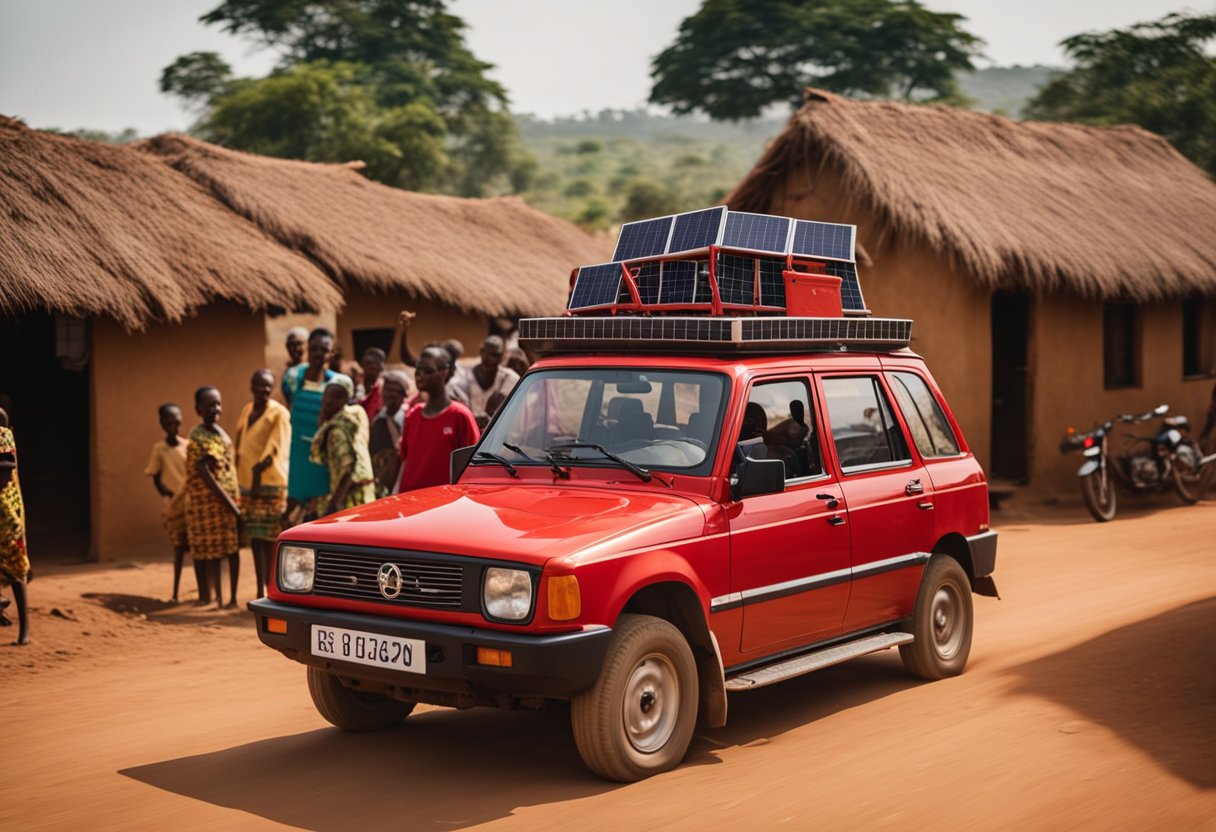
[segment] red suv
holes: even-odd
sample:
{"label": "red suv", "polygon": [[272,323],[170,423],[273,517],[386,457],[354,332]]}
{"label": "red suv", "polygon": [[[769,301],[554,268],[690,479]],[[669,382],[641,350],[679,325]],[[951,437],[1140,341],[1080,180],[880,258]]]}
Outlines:
{"label": "red suv", "polygon": [[[260,640],[308,667],[308,688],[321,715],[340,728],[361,732],[398,724],[418,702],[454,707],[540,708],[556,700],[570,701],[574,739],[587,766],[608,780],[633,781],[680,764],[699,720],[711,727],[726,723],[728,693],[752,689],[896,645],[908,670],[925,679],[961,674],[972,644],[972,592],[994,596],[996,533],[990,530],[986,479],[923,360],[907,349],[911,322],[842,314],[839,285],[835,288],[836,315],[779,317],[759,298],[764,259],[780,257],[784,312],[816,270],[812,255],[732,249],[719,236],[710,245],[672,259],[669,238],[659,260],[617,257],[619,283],[588,290],[587,267],[576,272],[568,317],[521,321],[521,344],[545,356],[525,375],[475,447],[454,453],[452,484],[402,494],[290,529],[280,537],[269,599],[254,603]],[[727,257],[754,260],[751,314],[725,301]],[[659,275],[693,276],[685,304],[659,304],[644,280],[648,262],[658,262]],[[668,264],[688,262],[695,268],[668,272]]]}

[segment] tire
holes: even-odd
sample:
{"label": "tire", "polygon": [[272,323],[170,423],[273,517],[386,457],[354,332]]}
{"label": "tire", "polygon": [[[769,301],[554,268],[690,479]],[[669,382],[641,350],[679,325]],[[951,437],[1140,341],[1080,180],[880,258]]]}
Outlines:
{"label": "tire", "polygon": [[949,555],[936,554],[930,560],[923,576],[911,619],[914,642],[898,647],[905,667],[915,675],[928,680],[936,680],[961,674],[965,668],[972,643],[973,611],[969,579],[960,564]]}
{"label": "tire", "polygon": [[1099,474],[1095,473],[1081,478],[1081,490],[1088,510],[1093,518],[1099,522],[1106,522],[1112,520],[1115,516],[1117,508],[1116,490],[1113,478],[1108,471],[1105,481],[1106,489],[1102,488]]}
{"label": "tire", "polygon": [[334,726],[350,732],[367,732],[385,729],[401,723],[413,710],[414,704],[377,694],[363,693],[347,687],[335,676],[317,668],[309,667],[307,671],[308,688],[315,707],[320,714]]}
{"label": "tire", "polygon": [[685,756],[695,728],[699,698],[697,669],[689,644],[678,629],[665,620],[650,616],[626,614],[620,617],[609,646],[605,666],[594,688],[571,701],[571,716],[574,740],[584,762],[595,774],[612,781],[633,782],[676,767]]}

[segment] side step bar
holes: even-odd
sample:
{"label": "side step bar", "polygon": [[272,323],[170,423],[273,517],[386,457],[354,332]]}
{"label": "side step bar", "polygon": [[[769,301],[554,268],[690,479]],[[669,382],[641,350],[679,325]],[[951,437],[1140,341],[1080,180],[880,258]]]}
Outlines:
{"label": "side step bar", "polygon": [[896,632],[873,635],[794,657],[784,661],[743,672],[726,680],[725,687],[728,692],[752,690],[843,662],[864,655],[911,642],[915,639],[911,633]]}

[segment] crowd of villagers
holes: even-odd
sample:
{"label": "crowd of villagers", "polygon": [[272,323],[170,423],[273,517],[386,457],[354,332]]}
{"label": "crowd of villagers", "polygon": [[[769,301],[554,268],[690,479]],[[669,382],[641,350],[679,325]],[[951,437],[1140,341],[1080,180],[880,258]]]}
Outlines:
{"label": "crowd of villagers", "polygon": [[[415,356],[407,340],[414,312],[399,313],[395,338],[402,364],[413,368],[414,386],[405,371],[386,369],[387,354],[377,347],[366,350],[358,362],[344,363],[335,350],[335,335],[326,329],[292,329],[286,337],[287,367],[279,380],[270,368],[252,373],[249,398],[234,423],[222,427],[223,401],[220,389],[207,385],[196,390],[193,403],[199,422],[183,439],[181,407],[170,402],[160,406],[158,416],[165,437],[154,444],[146,472],[164,501],[164,521],[174,550],[173,603],[177,603],[184,560],[190,555],[198,587],[198,605],[222,607],[221,567],[229,563],[229,608],[235,607],[242,544],[252,550],[258,597],[264,596],[274,542],[282,529],[397,493],[449,482],[450,452],[473,443],[528,367],[528,358],[518,347],[508,350],[501,336],[490,336],[481,345],[480,362],[470,368],[459,363],[464,347],[455,339],[429,344]],[[4,411],[0,410],[0,585],[10,587],[18,611],[20,645],[29,641],[26,586],[32,576],[27,553],[14,438]],[[3,613],[9,599],[0,599],[0,625],[12,623]],[[272,398],[277,380],[284,404]]]}

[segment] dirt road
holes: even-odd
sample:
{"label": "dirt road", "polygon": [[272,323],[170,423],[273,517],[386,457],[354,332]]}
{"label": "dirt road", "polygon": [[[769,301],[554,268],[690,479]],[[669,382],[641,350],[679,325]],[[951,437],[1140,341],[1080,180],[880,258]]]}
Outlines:
{"label": "dirt road", "polygon": [[328,727],[310,706],[301,667],[258,645],[248,614],[204,612],[157,603],[170,582],[167,564],[47,568],[32,585],[35,645],[0,649],[0,703],[4,716],[0,829],[263,829],[296,827],[313,830],[588,829],[1169,829],[1216,828],[1216,503],[1183,508],[1166,501],[1099,526],[1078,510],[1050,510],[1032,518],[994,514],[1001,539],[996,578],[1004,600],[975,598],[978,621],[970,666],[962,678],[923,684],[905,675],[893,650],[764,690],[732,696],[728,727],[699,734],[683,768],[627,787],[601,782],[583,770],[569,734],[567,712],[512,713],[421,708],[398,729],[376,735],[348,735]]}

